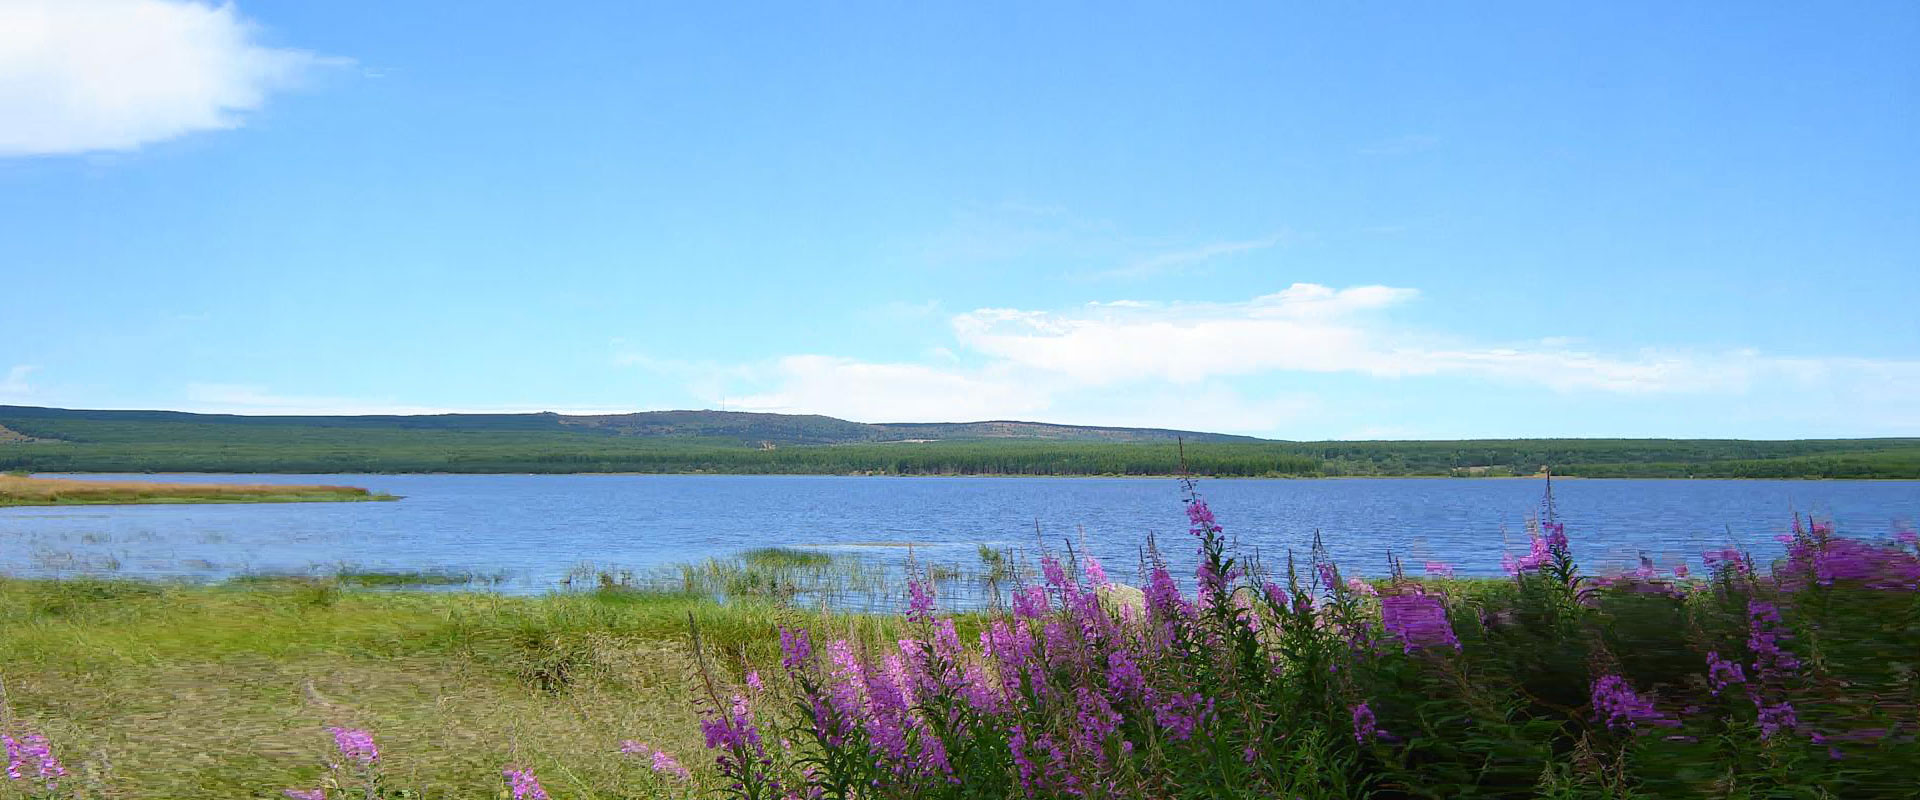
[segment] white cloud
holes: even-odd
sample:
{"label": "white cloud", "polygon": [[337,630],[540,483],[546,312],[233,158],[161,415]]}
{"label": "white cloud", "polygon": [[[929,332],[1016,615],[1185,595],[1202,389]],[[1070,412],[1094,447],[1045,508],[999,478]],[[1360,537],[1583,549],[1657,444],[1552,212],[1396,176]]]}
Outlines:
{"label": "white cloud", "polygon": [[14,365],[6,373],[4,378],[0,378],[0,396],[24,396],[30,394],[33,388],[29,382],[29,376],[40,368],[34,365]]}
{"label": "white cloud", "polygon": [[954,329],[962,345],[990,356],[1094,385],[1150,379],[1189,383],[1212,377],[1282,370],[1400,373],[1406,369],[1369,341],[1370,330],[1354,318],[1405,302],[1418,295],[1412,290],[1372,285],[1338,290],[1312,284],[1296,284],[1283,291],[1239,303],[1101,304],[1063,313],[984,308],[954,317]]}
{"label": "white cloud", "polygon": [[1097,386],[1155,380],[1182,384],[1220,377],[1278,372],[1357,373],[1380,377],[1465,375],[1567,391],[1590,390],[1629,394],[1739,392],[1767,379],[1809,380],[1830,374],[1910,374],[1920,362],[1772,357],[1748,349],[1709,353],[1655,349],[1612,355],[1574,348],[1570,340],[1551,338],[1513,344],[1477,342],[1398,325],[1381,313],[1419,297],[1415,289],[1367,286],[1340,289],[1300,282],[1282,291],[1240,303],[1097,304],[1067,313],[984,308],[954,318],[955,333],[964,346],[997,359]]}
{"label": "white cloud", "polygon": [[982,370],[903,363],[874,363],[821,355],[797,355],[779,359],[770,374],[775,386],[771,391],[726,399],[729,409],[786,413],[824,413],[869,422],[918,422],[962,419],[1021,418],[1047,409],[1050,392],[1007,370],[991,368]]}
{"label": "white cloud", "polygon": [[58,154],[130,149],[197,131],[227,129],[240,125],[245,114],[261,107],[270,93],[294,84],[315,67],[349,62],[301,51],[262,46],[255,41],[256,28],[231,6],[169,0],[6,0],[0,12],[0,156]]}
{"label": "white cloud", "polygon": [[[1689,396],[1727,399],[1729,413],[1759,399],[1767,408],[1850,409],[1883,429],[1915,426],[1912,398],[1920,391],[1920,361],[1775,356],[1748,349],[1708,352],[1666,348],[1610,353],[1582,348],[1572,339],[1548,337],[1510,343],[1486,342],[1415,329],[1394,322],[1390,313],[1420,296],[1414,289],[1382,286],[1332,287],[1301,282],[1273,294],[1227,303],[1098,302],[1063,311],[982,308],[951,318],[956,346],[919,362],[878,363],[831,355],[798,355],[726,369],[729,384],[753,387],[745,397],[725,397],[730,408],[797,413],[821,413],[864,421],[945,421],[1011,418],[1268,433],[1327,409],[1302,385],[1299,374],[1354,374],[1382,379],[1433,376],[1465,377],[1508,386],[1628,397]],[[1255,391],[1258,386],[1291,385],[1286,393]],[[636,356],[628,361],[675,373]]]}

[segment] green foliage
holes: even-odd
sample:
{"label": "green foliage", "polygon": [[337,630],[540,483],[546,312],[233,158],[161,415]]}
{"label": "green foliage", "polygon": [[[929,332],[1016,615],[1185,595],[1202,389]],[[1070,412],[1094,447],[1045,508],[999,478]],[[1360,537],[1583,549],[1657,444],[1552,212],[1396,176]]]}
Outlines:
{"label": "green foliage", "polygon": [[1549,464],[1557,475],[1597,477],[1836,478],[1920,478],[1920,439],[1801,440],[1797,441],[1567,439],[1374,442],[1285,442],[1167,431],[1046,426],[1023,423],[874,426],[827,418],[709,412],[659,412],[611,417],[564,417],[549,414],[398,417],[243,417],[152,412],[97,412],[0,406],[0,424],[42,441],[0,443],[0,469],[51,472],[339,472],[568,473],[594,472],[943,475],[1167,475],[1181,472],[1181,450],[1174,437],[1185,436],[1186,467],[1193,474],[1242,477],[1419,475],[1456,476],[1532,475]]}

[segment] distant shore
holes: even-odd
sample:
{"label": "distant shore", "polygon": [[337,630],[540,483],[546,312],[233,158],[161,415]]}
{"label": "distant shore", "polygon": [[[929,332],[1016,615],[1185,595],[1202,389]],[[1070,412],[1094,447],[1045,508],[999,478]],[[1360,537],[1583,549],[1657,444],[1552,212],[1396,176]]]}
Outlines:
{"label": "distant shore", "polygon": [[357,487],[324,485],[211,484],[84,480],[13,475],[0,475],[0,507],[27,506],[322,502],[347,502],[393,500],[399,498]]}
{"label": "distant shore", "polygon": [[[413,470],[404,471],[348,470],[320,472],[296,472],[229,470],[168,470],[149,472],[102,471],[34,472],[67,481],[73,476],[114,475],[223,475],[248,476],[343,475],[394,476],[481,476],[488,475],[535,476],[790,477],[795,478],[856,477],[919,479],[962,478],[1109,479],[1176,480],[1185,477],[1208,481],[1395,480],[1441,480],[1484,481],[1545,480],[1548,476],[1540,474],[1460,475],[1426,474],[1371,474],[1323,475],[1301,474],[1250,475],[1194,473],[1186,476],[1176,473],[1150,474],[1103,473],[1063,474],[888,472],[772,472],[682,471],[677,472],[611,471],[554,472],[508,471],[484,472]],[[1692,475],[1610,475],[1600,476],[1553,474],[1552,481],[1682,480],[1833,482],[1920,482],[1920,478],[1900,477],[1760,476]],[[367,491],[350,487],[307,487],[291,485],[259,485],[254,489],[319,488]],[[398,497],[374,496],[342,500],[390,500]],[[288,502],[277,500],[236,500],[207,502]],[[219,484],[168,484],[172,486],[204,487]],[[0,499],[0,508],[9,504]]]}

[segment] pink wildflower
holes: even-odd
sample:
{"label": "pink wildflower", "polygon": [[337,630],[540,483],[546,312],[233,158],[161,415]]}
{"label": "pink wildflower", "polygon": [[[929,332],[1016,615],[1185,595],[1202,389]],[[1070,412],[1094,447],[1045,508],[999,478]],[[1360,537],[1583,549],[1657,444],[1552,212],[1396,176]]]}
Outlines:
{"label": "pink wildflower", "polygon": [[532,770],[509,767],[502,772],[508,782],[513,800],[549,800],[549,798]]}

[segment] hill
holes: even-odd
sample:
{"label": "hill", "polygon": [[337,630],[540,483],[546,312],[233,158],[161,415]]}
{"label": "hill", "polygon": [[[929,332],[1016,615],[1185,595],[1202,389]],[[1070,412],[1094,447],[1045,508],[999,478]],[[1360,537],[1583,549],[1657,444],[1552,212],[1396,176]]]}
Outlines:
{"label": "hill", "polygon": [[1534,474],[1545,465],[1561,476],[1614,477],[1920,478],[1920,439],[1733,440],[1583,439],[1292,442],[1179,430],[1080,426],[1014,421],[954,423],[863,423],[822,416],[710,411],[665,411],[610,415],[466,414],[407,416],[240,416],[161,411],[109,411],[0,405],[0,470],[96,472],[598,472],[847,474],[1166,475],[1180,470],[1180,441],[1193,473],[1226,476],[1493,476]]}

